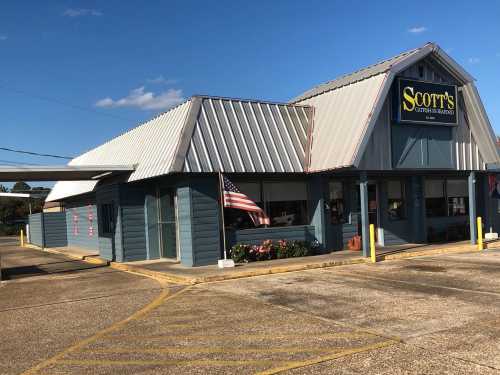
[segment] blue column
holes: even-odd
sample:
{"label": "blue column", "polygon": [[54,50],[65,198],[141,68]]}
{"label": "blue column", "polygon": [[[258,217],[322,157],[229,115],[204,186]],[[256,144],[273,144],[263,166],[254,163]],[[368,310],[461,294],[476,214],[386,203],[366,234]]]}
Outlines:
{"label": "blue column", "polygon": [[368,257],[369,255],[369,227],[368,204],[368,183],[367,176],[366,172],[361,172],[360,179],[360,197],[361,215],[362,237],[362,242],[363,256]]}
{"label": "blue column", "polygon": [[477,212],[476,207],[476,177],[475,172],[470,172],[468,179],[468,189],[469,209],[470,231],[470,235],[471,245],[475,245],[477,240],[476,221]]}

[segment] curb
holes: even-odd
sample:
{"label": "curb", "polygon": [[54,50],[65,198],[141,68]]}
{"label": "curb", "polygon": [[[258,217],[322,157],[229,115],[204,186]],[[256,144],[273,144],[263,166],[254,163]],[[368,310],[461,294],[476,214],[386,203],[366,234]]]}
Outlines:
{"label": "curb", "polygon": [[356,259],[341,261],[332,261],[317,263],[313,263],[285,266],[278,266],[262,269],[258,269],[246,271],[236,272],[228,274],[214,275],[202,277],[188,277],[180,276],[158,271],[154,271],[138,266],[127,264],[111,262],[110,267],[119,270],[133,272],[147,276],[163,279],[168,282],[189,285],[201,284],[206,283],[230,280],[244,278],[299,271],[324,268],[347,265],[369,263],[369,258],[354,258]]}
{"label": "curb", "polygon": [[417,251],[406,253],[397,253],[393,254],[381,255],[377,256],[377,261],[399,260],[402,259],[418,257],[423,256],[427,256],[443,254],[464,253],[474,251],[478,251],[476,245],[462,245],[460,246],[451,247],[440,249],[436,249]]}
{"label": "curb", "polygon": [[78,260],[88,263],[98,265],[108,265],[111,263],[107,260],[94,255],[79,255],[73,254],[66,252],[57,250],[52,248],[48,248],[42,249],[41,247],[31,244],[25,244],[24,247],[40,251],[64,256],[71,259]]}

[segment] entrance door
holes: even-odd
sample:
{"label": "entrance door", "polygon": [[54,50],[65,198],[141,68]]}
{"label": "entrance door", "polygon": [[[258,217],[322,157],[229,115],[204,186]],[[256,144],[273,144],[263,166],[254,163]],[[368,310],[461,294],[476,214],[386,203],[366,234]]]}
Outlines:
{"label": "entrance door", "polygon": [[173,189],[169,188],[161,188],[159,194],[160,203],[159,222],[160,252],[160,257],[167,258],[176,259],[177,257],[176,225],[175,202],[175,195]]}

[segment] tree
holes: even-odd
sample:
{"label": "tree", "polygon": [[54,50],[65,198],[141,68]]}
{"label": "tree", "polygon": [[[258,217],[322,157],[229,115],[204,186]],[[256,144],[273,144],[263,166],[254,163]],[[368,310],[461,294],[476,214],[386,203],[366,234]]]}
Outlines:
{"label": "tree", "polygon": [[11,190],[13,192],[22,192],[29,193],[29,192],[31,189],[30,185],[29,185],[25,182],[21,181],[17,181],[19,182],[16,182]]}

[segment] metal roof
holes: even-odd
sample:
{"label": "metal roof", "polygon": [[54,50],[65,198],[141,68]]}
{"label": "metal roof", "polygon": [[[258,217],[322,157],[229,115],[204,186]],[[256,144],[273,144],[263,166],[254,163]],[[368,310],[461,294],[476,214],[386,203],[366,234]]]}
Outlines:
{"label": "metal roof", "polygon": [[429,55],[462,84],[464,92],[471,93],[468,105],[477,115],[473,127],[473,133],[479,144],[484,143],[490,151],[488,163],[500,159],[495,147],[491,145],[493,141],[491,128],[477,92],[473,90],[473,78],[458,64],[435,44],[428,43],[421,47],[401,54],[387,60],[312,89],[294,99],[292,103],[312,105],[315,112],[310,142],[310,163],[308,171],[313,172],[349,167],[358,167],[378,117],[396,75]]}
{"label": "metal roof", "polygon": [[[70,166],[123,163],[137,165],[128,178],[128,182],[135,181],[176,172],[304,172],[307,147],[307,134],[312,118],[312,107],[282,103],[203,96],[196,96],[175,108],[72,160]],[[54,187],[47,200],[52,201],[90,192],[95,188],[97,182],[81,181],[59,181]]]}
{"label": "metal roof", "polygon": [[0,181],[43,181],[66,180],[97,180],[104,175],[108,176],[120,174],[130,173],[134,171],[135,167],[131,165],[83,165],[79,166],[18,166],[14,167],[10,166],[0,166]]}
{"label": "metal roof", "polygon": [[187,172],[212,172],[216,171],[233,172],[303,172],[305,168],[308,129],[312,119],[312,108],[305,106],[299,106],[243,100],[205,97],[201,99],[199,112],[194,123],[194,130],[190,140],[182,171]]}

